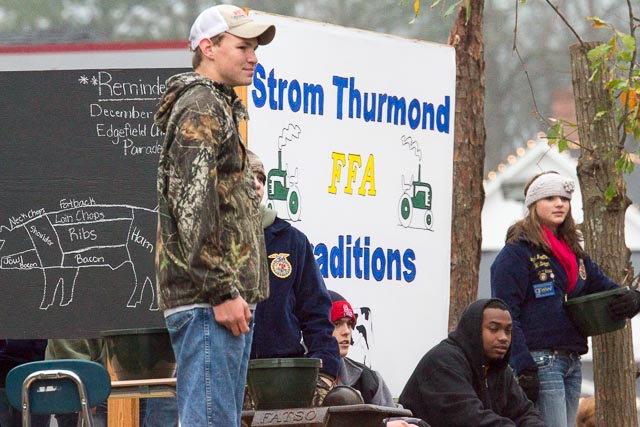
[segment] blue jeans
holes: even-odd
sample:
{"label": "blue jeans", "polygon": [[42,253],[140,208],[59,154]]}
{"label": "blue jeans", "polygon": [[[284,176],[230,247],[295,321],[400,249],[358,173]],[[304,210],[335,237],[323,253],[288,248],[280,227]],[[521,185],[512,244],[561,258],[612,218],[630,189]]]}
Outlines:
{"label": "blue jeans", "polygon": [[140,399],[140,418],[139,423],[140,427],[178,427],[178,414],[177,401],[175,397],[168,397],[164,398],[152,398]]}
{"label": "blue jeans", "polygon": [[576,415],[581,391],[581,385],[582,377],[580,356],[575,353],[568,354],[563,352],[548,350],[532,351],[531,354],[538,366],[538,373],[540,384],[540,392],[538,406],[545,422],[548,426],[559,427],[571,427],[575,426]]}
{"label": "blue jeans", "polygon": [[227,329],[215,321],[212,308],[194,308],[189,310],[175,313],[165,319],[170,336],[177,364],[177,396],[179,417],[181,425],[187,427],[240,427],[245,384],[253,332],[253,321],[250,325],[250,332],[236,337]]}

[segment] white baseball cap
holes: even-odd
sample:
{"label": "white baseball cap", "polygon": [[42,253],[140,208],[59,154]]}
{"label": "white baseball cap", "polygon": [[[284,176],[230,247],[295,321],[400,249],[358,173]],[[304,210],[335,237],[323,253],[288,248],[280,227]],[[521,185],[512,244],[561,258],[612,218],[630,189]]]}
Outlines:
{"label": "white baseball cap", "polygon": [[274,38],[276,29],[274,25],[259,23],[248,17],[246,13],[243,9],[233,5],[225,4],[211,7],[205,10],[199,14],[191,28],[189,37],[191,49],[194,50],[198,47],[201,40],[205,39],[209,39],[225,32],[241,38],[257,38],[258,45],[265,45],[271,42]]}

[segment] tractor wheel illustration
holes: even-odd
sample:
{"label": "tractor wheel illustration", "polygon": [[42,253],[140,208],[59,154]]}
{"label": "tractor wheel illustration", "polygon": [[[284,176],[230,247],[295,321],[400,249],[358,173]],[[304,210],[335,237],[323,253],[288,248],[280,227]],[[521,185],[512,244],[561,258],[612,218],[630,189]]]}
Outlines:
{"label": "tractor wheel illustration", "polygon": [[298,221],[300,218],[301,207],[300,203],[301,201],[300,194],[299,190],[297,186],[294,186],[289,189],[287,196],[287,208],[289,216],[292,221]]}
{"label": "tractor wheel illustration", "polygon": [[406,228],[410,225],[412,217],[412,204],[410,196],[408,194],[404,194],[400,199],[399,208],[399,219],[402,226]]}
{"label": "tractor wheel illustration", "polygon": [[424,219],[425,225],[427,230],[431,230],[433,226],[433,215],[431,210],[427,210],[425,213],[425,217]]}

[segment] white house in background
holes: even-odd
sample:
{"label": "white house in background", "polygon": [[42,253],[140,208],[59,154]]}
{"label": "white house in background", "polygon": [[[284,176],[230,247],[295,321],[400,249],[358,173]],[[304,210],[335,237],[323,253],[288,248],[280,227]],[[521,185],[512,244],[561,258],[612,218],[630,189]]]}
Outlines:
{"label": "white house in background", "polygon": [[[539,134],[537,140],[529,140],[526,147],[521,147],[515,155],[509,156],[507,163],[501,166],[497,172],[490,172],[489,177],[485,183],[485,199],[482,215],[482,254],[480,270],[478,298],[490,296],[490,267],[497,254],[503,246],[507,230],[514,223],[523,217],[526,213],[523,190],[526,183],[535,175],[543,171],[554,170],[565,176],[572,177],[576,183],[576,188],[571,201],[573,216],[577,223],[581,223],[583,219],[582,200],[577,177],[577,159],[572,157],[567,150],[561,154],[556,147],[549,147],[543,133]],[[636,274],[640,271],[640,211],[635,204],[626,211],[625,234],[626,243],[632,254],[631,258]],[[640,363],[640,314],[632,322],[635,359]],[[590,363],[592,359],[590,353],[583,357],[585,382],[584,392],[589,394]]]}

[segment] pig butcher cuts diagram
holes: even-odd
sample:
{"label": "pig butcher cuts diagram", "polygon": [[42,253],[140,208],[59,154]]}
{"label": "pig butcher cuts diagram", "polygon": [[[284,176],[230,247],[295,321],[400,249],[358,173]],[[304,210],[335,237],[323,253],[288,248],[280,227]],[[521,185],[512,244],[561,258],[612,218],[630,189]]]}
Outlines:
{"label": "pig butcher cuts diagram", "polygon": [[43,291],[39,309],[46,310],[55,304],[64,307],[72,304],[76,287],[86,285],[76,283],[80,271],[87,268],[131,269],[131,295],[125,305],[133,309],[142,303],[143,290],[152,293],[150,310],[157,310],[154,285],[154,280],[147,274],[142,274],[140,266],[151,263],[154,257],[157,216],[157,210],[125,205],[103,205],[92,203],[83,204],[53,212],[34,211],[12,219],[10,227],[0,226],[0,273],[5,269],[22,270],[41,270],[43,277]]}

